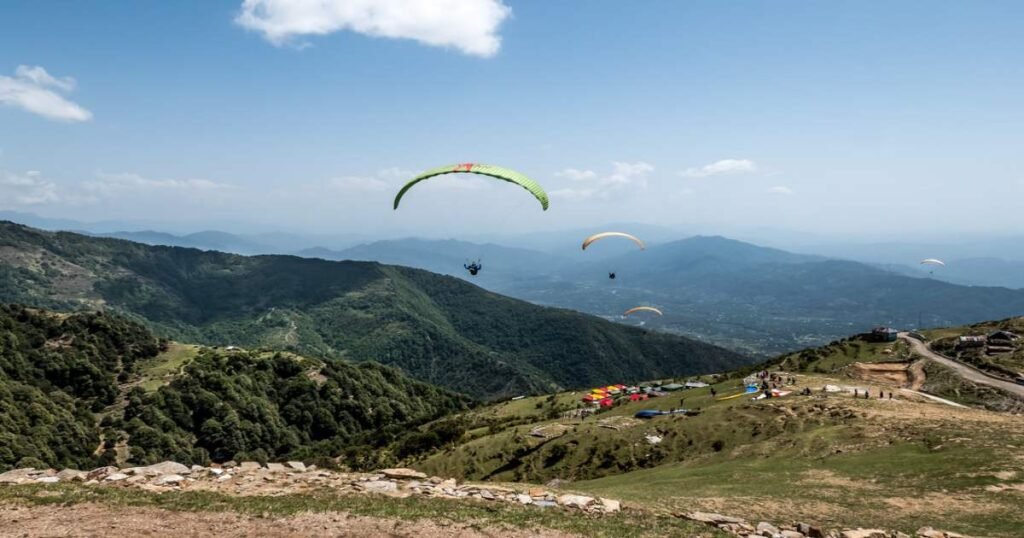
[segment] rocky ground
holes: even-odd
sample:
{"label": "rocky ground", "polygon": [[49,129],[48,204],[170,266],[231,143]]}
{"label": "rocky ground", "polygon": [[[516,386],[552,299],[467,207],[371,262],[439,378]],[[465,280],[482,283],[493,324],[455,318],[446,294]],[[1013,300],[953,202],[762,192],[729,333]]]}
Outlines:
{"label": "rocky ground", "polygon": [[[37,485],[67,483],[96,488],[130,488],[152,492],[203,491],[226,495],[268,497],[328,491],[337,494],[440,498],[482,503],[504,503],[541,510],[552,509],[578,513],[580,517],[605,517],[621,512],[620,501],[562,492],[539,486],[460,483],[453,479],[433,478],[412,469],[387,469],[372,473],[349,473],[324,470],[298,462],[276,463],[234,462],[208,467],[183,465],[172,461],[149,466],[128,468],[104,467],[89,471],[18,469],[0,474],[0,485]],[[117,536],[140,535],[305,536],[317,535],[358,536],[474,537],[479,536],[569,536],[556,531],[531,529],[518,533],[505,527],[492,529],[487,522],[465,523],[362,517],[338,512],[298,514],[286,517],[264,518],[224,512],[181,512],[149,507],[114,507],[88,503],[53,507],[0,504],[0,536]],[[730,535],[775,538],[903,538],[909,535],[891,531],[868,529],[825,530],[801,523],[775,525],[768,522],[750,523],[741,519],[713,513],[696,512],[672,514],[678,518],[694,521]],[[957,538],[963,536],[925,528],[916,533],[920,538]]]}

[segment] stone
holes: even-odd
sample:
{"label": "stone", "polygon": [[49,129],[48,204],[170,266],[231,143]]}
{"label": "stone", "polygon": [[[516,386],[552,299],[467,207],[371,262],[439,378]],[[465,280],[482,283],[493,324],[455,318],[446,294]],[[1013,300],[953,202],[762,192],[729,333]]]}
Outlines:
{"label": "stone", "polygon": [[119,469],[117,467],[109,466],[94,469],[87,474],[87,480],[102,480],[106,477],[111,474],[118,473]]}
{"label": "stone", "polygon": [[279,472],[285,472],[287,469],[283,464],[279,463],[268,463],[266,467],[268,471],[276,473]]}
{"label": "stone", "polygon": [[185,479],[182,475],[176,474],[167,474],[169,475],[164,475],[157,479],[154,483],[157,485],[176,485],[184,481]]}
{"label": "stone", "polygon": [[620,501],[611,499],[599,498],[602,509],[605,513],[615,513],[621,511],[621,505]]}
{"label": "stone", "polygon": [[113,482],[122,481],[130,477],[126,473],[116,472],[115,473],[109,474],[104,477],[103,480]]}
{"label": "stone", "polygon": [[923,527],[916,532],[917,536],[921,538],[946,538],[946,533],[942,531],[937,530],[931,527]]}
{"label": "stone", "polygon": [[195,474],[204,472],[207,470],[205,467],[198,465],[192,465],[190,468],[191,472]]}
{"label": "stone", "polygon": [[448,479],[440,482],[438,485],[443,488],[454,489],[457,487],[457,481],[454,479]]}
{"label": "stone", "polygon": [[422,480],[427,478],[426,474],[412,469],[404,468],[396,468],[392,469],[385,469],[377,472],[383,474],[386,478],[395,479],[417,479]]}
{"label": "stone", "polygon": [[528,494],[532,497],[536,498],[539,497],[543,498],[547,495],[547,491],[543,488],[537,487],[532,487],[528,489]]}
{"label": "stone", "polygon": [[146,476],[141,474],[137,474],[132,476],[125,480],[126,483],[136,484],[137,483],[145,482],[149,478]]}
{"label": "stone", "polygon": [[221,466],[222,469],[232,469],[238,466],[237,462],[233,460],[229,460],[229,461],[222,463]]}
{"label": "stone", "polygon": [[780,530],[775,526],[767,522],[761,522],[758,523],[755,530],[763,535],[769,536],[773,536],[779,534]]}
{"label": "stone", "polygon": [[737,524],[738,523],[747,523],[742,519],[715,513],[699,512],[692,512],[690,513],[682,514],[676,516],[682,518],[700,522],[713,525],[717,525],[725,523]]}
{"label": "stone", "polygon": [[259,462],[247,461],[243,462],[239,465],[239,469],[244,472],[249,472],[258,470],[262,468]]}
{"label": "stone", "polygon": [[398,488],[397,484],[394,482],[383,480],[375,480],[371,481],[367,481],[358,483],[358,487],[365,491],[377,493],[386,493],[397,492]]}
{"label": "stone", "polygon": [[86,481],[88,473],[73,469],[64,469],[55,475],[62,481],[73,482],[77,482]]}
{"label": "stone", "polygon": [[594,498],[580,495],[567,494],[558,497],[557,502],[564,506],[585,509],[594,502]]}
{"label": "stone", "polygon": [[806,535],[798,531],[790,530],[783,530],[778,534],[784,538],[805,538]]}
{"label": "stone", "polygon": [[218,468],[212,468],[208,470],[210,471],[210,473],[215,476],[220,476],[224,474],[226,472],[222,469]]}
{"label": "stone", "polygon": [[542,500],[534,501],[533,505],[543,508],[548,508],[557,507],[558,505],[555,501]]}
{"label": "stone", "polygon": [[48,484],[57,483],[61,480],[56,476],[41,476],[43,477],[36,478],[34,482]]}
{"label": "stone", "polygon": [[233,477],[229,474],[224,474],[220,476],[217,479],[218,482],[223,482],[231,479]]}
{"label": "stone", "polygon": [[524,505],[528,505],[533,503],[533,499],[529,495],[521,494],[517,494],[515,497],[516,502]]}
{"label": "stone", "polygon": [[37,473],[34,468],[22,468],[0,473],[0,484],[21,484],[30,482]]}
{"label": "stone", "polygon": [[286,465],[293,470],[301,472],[305,472],[307,469],[304,463],[300,461],[288,461]]}
{"label": "stone", "polygon": [[878,529],[869,529],[860,528],[854,529],[844,530],[840,532],[840,538],[888,538],[888,534],[886,531]]}
{"label": "stone", "polygon": [[182,464],[171,461],[166,461],[149,466],[145,468],[147,473],[153,473],[161,475],[175,474],[179,474],[183,475],[188,474],[192,471],[190,468]]}

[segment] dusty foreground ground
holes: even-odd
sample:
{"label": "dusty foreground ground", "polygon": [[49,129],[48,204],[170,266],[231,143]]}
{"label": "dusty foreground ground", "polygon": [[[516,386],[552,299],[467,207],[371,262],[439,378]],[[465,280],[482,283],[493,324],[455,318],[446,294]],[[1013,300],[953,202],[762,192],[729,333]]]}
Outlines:
{"label": "dusty foreground ground", "polygon": [[492,537],[541,537],[550,538],[574,536],[549,530],[519,531],[505,527],[489,527],[463,523],[441,523],[430,521],[407,521],[349,515],[344,513],[310,513],[293,516],[264,518],[221,512],[182,512],[142,507],[116,507],[89,503],[70,506],[0,506],[0,537],[105,537],[172,536],[259,537],[303,537],[307,536],[461,538]]}

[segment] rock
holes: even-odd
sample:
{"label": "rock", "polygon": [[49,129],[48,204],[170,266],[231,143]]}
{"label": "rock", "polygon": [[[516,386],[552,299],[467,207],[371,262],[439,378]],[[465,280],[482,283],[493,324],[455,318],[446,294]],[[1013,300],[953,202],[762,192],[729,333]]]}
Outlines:
{"label": "rock", "polygon": [[427,478],[427,474],[406,468],[396,468],[394,469],[385,469],[377,472],[383,474],[386,478],[395,479],[417,479],[421,480]]}
{"label": "rock", "polygon": [[457,482],[454,478],[441,481],[438,485],[442,488],[455,489],[457,486]]}
{"label": "rock", "polygon": [[184,477],[178,474],[167,474],[169,475],[164,475],[157,479],[154,483],[157,485],[176,485],[184,481],[185,479]]}
{"label": "rock", "polygon": [[73,469],[64,469],[55,475],[62,481],[71,482],[77,482],[86,481],[88,473]]}
{"label": "rock", "polygon": [[690,512],[692,513],[681,514],[677,514],[677,516],[682,518],[700,522],[712,525],[729,524],[737,524],[741,523],[746,524],[746,522],[742,519],[715,513],[697,512]]}
{"label": "rock", "polygon": [[239,469],[244,472],[249,472],[258,470],[263,467],[257,462],[247,461],[243,462],[239,465]]}
{"label": "rock", "polygon": [[495,498],[494,494],[490,491],[485,489],[480,491],[480,495],[483,499],[490,500],[494,500]]}
{"label": "rock", "polygon": [[611,499],[599,498],[602,508],[605,513],[615,513],[621,511],[621,503],[617,500],[613,500]]}
{"label": "rock", "polygon": [[33,468],[22,468],[0,473],[0,484],[21,484],[30,482],[38,472]]}
{"label": "rock", "polygon": [[783,530],[778,534],[784,538],[805,538],[806,535],[798,531],[790,530]]}
{"label": "rock", "polygon": [[268,471],[276,473],[279,472],[284,472],[288,469],[282,464],[278,463],[268,463],[266,467]]}
{"label": "rock", "polygon": [[120,472],[117,467],[109,466],[94,469],[87,474],[87,480],[103,480],[109,475]]}
{"label": "rock", "polygon": [[303,472],[307,470],[307,469],[304,463],[300,461],[290,461],[286,463],[288,467],[296,471]]}
{"label": "rock", "polygon": [[226,472],[222,469],[218,468],[213,468],[209,469],[210,473],[214,475],[215,476],[220,476],[224,474]]}
{"label": "rock", "polygon": [[543,488],[537,487],[529,488],[528,493],[530,496],[535,498],[539,497],[543,498],[547,495],[547,491]]}
{"label": "rock", "polygon": [[205,472],[207,470],[205,467],[198,465],[193,465],[189,468],[193,474],[197,474]]}
{"label": "rock", "polygon": [[937,530],[931,527],[923,527],[916,532],[917,536],[921,538],[947,538],[950,534],[940,530]]}
{"label": "rock", "polygon": [[857,529],[853,529],[841,531],[840,536],[842,538],[888,538],[888,534],[886,531],[877,529],[867,529],[859,528]]}
{"label": "rock", "polygon": [[134,484],[144,482],[146,481],[148,477],[142,474],[137,474],[130,477],[124,482]]}
{"label": "rock", "polygon": [[557,498],[558,503],[564,506],[585,509],[594,502],[594,498],[585,496],[566,494]]}
{"label": "rock", "polygon": [[229,474],[224,474],[220,476],[217,479],[218,482],[223,482],[231,479],[233,477]]}
{"label": "rock", "polygon": [[124,480],[128,478],[127,474],[119,472],[116,472],[111,474],[106,475],[103,479],[105,481],[115,482]]}
{"label": "rock", "polygon": [[544,508],[548,508],[557,507],[558,505],[555,501],[542,500],[534,501],[533,505]]}
{"label": "rock", "polygon": [[767,522],[759,522],[756,527],[756,531],[764,535],[769,536],[773,536],[780,533],[779,529],[773,525]]}
{"label": "rock", "polygon": [[43,477],[36,478],[35,481],[37,483],[51,484],[52,483],[57,483],[61,480],[56,476],[41,476]]}
{"label": "rock", "polygon": [[516,502],[524,505],[528,505],[533,503],[533,499],[529,495],[521,494],[517,494],[515,497]]}
{"label": "rock", "polygon": [[238,466],[237,462],[233,460],[229,460],[229,461],[222,463],[221,466],[222,469],[232,469]]}
{"label": "rock", "polygon": [[178,474],[182,475],[189,474],[192,470],[188,467],[179,463],[171,461],[166,461],[145,467],[147,473],[153,473],[161,475]]}
{"label": "rock", "polygon": [[386,493],[397,492],[398,488],[397,484],[394,482],[383,480],[376,480],[372,481],[358,482],[356,486],[365,491],[377,493]]}

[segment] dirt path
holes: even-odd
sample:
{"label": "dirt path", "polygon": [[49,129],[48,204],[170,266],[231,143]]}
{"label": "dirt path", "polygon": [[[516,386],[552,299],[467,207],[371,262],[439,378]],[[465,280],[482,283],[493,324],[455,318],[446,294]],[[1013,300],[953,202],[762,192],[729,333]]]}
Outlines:
{"label": "dirt path", "polygon": [[910,337],[905,333],[900,333],[900,338],[909,344],[914,352],[921,356],[934,361],[952,369],[965,379],[969,381],[998,388],[1024,398],[1024,386],[992,377],[972,367],[934,352],[924,343]]}
{"label": "dirt path", "polygon": [[219,538],[332,536],[349,537],[481,538],[486,537],[524,537],[563,538],[571,535],[548,530],[489,527],[472,524],[373,518],[340,513],[309,513],[277,518],[265,518],[225,512],[180,512],[151,508],[116,507],[92,504],[67,506],[54,505],[43,507],[0,505],[0,537],[104,537],[179,536],[215,536]]}

